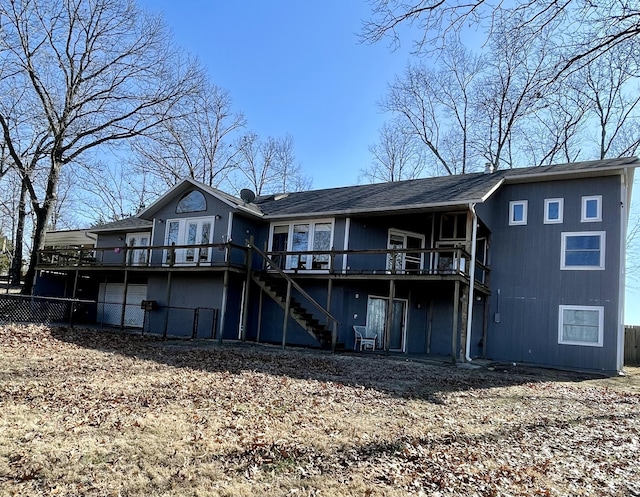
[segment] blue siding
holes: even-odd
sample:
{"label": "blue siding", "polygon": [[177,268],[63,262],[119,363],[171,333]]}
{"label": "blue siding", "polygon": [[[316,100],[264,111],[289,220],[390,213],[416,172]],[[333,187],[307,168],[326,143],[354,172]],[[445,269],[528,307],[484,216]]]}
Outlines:
{"label": "blue siding", "polygon": [[[488,221],[492,230],[491,282],[492,290],[487,353],[490,358],[563,367],[612,371],[616,369],[618,321],[620,258],[620,177],[599,178],[514,185],[508,185],[492,199],[493,217],[489,216]],[[558,325],[559,305],[604,306],[604,347],[595,347],[558,344]],[[560,270],[561,246],[561,232],[606,231],[605,270]],[[603,195],[603,222],[581,223],[581,196]],[[544,224],[544,198],[564,198],[563,224]],[[528,221],[526,226],[508,226],[509,201],[528,200]],[[495,315],[499,305],[500,323],[495,323]]]}

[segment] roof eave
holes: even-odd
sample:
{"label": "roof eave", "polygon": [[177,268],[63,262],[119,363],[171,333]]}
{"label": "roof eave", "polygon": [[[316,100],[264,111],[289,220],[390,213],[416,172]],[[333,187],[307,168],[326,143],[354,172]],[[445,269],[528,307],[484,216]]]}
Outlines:
{"label": "roof eave", "polygon": [[305,212],[264,215],[264,218],[268,220],[275,219],[304,218],[326,217],[337,216],[350,216],[364,214],[374,214],[386,212],[398,212],[417,211],[426,209],[455,208],[467,208],[470,203],[484,203],[483,198],[475,199],[460,200],[455,202],[436,202],[421,204],[414,204],[401,206],[387,207],[380,207],[364,209],[347,209],[331,211],[311,212]]}

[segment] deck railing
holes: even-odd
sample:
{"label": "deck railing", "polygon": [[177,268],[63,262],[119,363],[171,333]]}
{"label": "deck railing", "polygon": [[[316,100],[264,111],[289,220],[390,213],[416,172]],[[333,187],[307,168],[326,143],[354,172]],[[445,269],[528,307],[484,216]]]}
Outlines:
{"label": "deck railing", "polygon": [[236,266],[243,267],[246,263],[246,247],[230,243],[218,244],[145,246],[132,247],[128,246],[81,248],[46,249],[38,251],[38,268],[81,268],[104,267],[145,267],[156,268],[179,267],[207,267]]}
{"label": "deck railing", "polygon": [[[317,251],[272,251],[263,253],[275,265],[285,272],[310,274],[373,275],[422,275],[449,276],[456,275],[469,277],[470,254],[461,247],[441,247],[418,249],[360,249]],[[202,268],[232,266],[242,268],[246,267],[247,247],[230,243],[219,244],[155,246],[143,247],[117,247],[50,249],[40,251],[38,267],[42,269],[55,268],[132,267],[146,268],[197,267]],[[490,267],[476,260],[475,281],[488,287]],[[273,270],[273,265],[262,260],[262,270]]]}

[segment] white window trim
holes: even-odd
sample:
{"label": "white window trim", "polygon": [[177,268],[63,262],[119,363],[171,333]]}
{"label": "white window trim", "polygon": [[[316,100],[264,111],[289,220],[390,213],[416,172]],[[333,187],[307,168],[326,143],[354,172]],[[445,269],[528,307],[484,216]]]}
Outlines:
{"label": "white window trim", "polygon": [[[294,225],[309,224],[310,226],[310,235],[309,242],[312,247],[313,245],[313,238],[315,231],[312,227],[316,224],[322,224],[326,223],[331,224],[330,249],[331,251],[333,247],[335,231],[335,218],[325,218],[321,219],[304,219],[298,220],[276,221],[272,222],[269,229],[268,250],[270,253],[273,249],[273,236],[275,226],[288,226],[288,233],[287,252],[292,252],[293,235]],[[299,272],[303,271],[307,273],[316,272],[327,272],[327,269],[284,269],[285,272]],[[286,266],[289,267],[289,258],[292,256],[287,256]]]}
{"label": "white window trim", "polygon": [[[509,226],[523,225],[527,225],[528,209],[528,200],[520,200],[516,201],[509,201]],[[523,205],[523,219],[520,221],[514,221],[514,208],[518,205]]]}
{"label": "white window trim", "polygon": [[[215,217],[211,216],[201,216],[197,217],[189,217],[166,219],[165,224],[164,243],[167,247],[169,243],[168,239],[170,222],[178,222],[178,239],[180,243],[177,243],[178,246],[184,245],[188,245],[184,239],[185,237],[187,225],[191,222],[197,222],[197,223],[209,221],[211,223],[209,244],[215,243],[214,239],[215,227]],[[184,266],[210,264],[212,261],[212,251],[209,246],[207,260],[198,262],[194,261],[188,262],[184,260],[184,252],[188,249],[176,249],[181,251],[180,256],[176,256],[177,261],[174,261],[174,265]],[[168,266],[167,258],[168,252],[165,248],[163,256],[163,264]],[[201,243],[197,243],[192,246],[197,247]]]}
{"label": "white window trim", "polygon": [[[425,249],[425,244],[426,236],[423,234],[393,228],[388,229],[387,242],[387,249],[391,249],[391,243],[390,245],[392,235],[400,236],[404,237],[406,247],[406,241],[407,237],[411,237],[415,238],[420,239],[420,249]],[[402,271],[406,271],[406,262],[407,253],[401,253]],[[420,271],[424,270],[424,252],[420,252]],[[389,266],[386,270],[390,270]],[[388,264],[391,261],[387,261]]]}
{"label": "white window trim", "polygon": [[[593,195],[591,196],[583,196],[581,203],[581,222],[602,222],[602,195]],[[587,211],[586,207],[589,200],[597,200],[597,216],[594,218],[590,218],[586,217]]]}
{"label": "white window trim", "polygon": [[[563,209],[564,199],[562,198],[550,198],[544,200],[544,224],[559,224],[563,223],[563,213],[564,207]],[[551,219],[548,217],[549,211],[549,204],[553,203],[558,202],[558,219]]]}
{"label": "white window trim", "polygon": [[[603,347],[604,323],[604,306],[590,306],[568,305],[559,305],[558,328],[558,343],[561,345],[573,345],[595,347]],[[563,319],[564,315],[563,310],[575,310],[598,311],[598,343],[590,342],[563,340],[563,328],[564,324]]]}
{"label": "white window trim", "polygon": [[[584,232],[561,232],[561,247],[560,270],[605,270],[606,231],[586,231]],[[565,266],[566,238],[574,236],[596,236],[600,236],[601,241],[600,246],[600,262],[598,266]]]}

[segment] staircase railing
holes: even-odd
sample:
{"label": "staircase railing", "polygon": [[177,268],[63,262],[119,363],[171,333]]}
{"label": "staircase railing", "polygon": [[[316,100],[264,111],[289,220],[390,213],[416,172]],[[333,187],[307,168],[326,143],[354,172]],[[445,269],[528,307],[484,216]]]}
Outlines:
{"label": "staircase railing", "polygon": [[290,307],[291,295],[291,290],[293,286],[301,295],[332,323],[332,334],[331,347],[334,352],[337,340],[337,329],[340,322],[315,300],[297,283],[287,274],[271,259],[261,250],[249,241],[246,243],[250,249],[262,259],[267,266],[277,272],[287,283],[287,289],[285,309],[285,317],[283,331],[283,348],[285,344],[287,324]]}

